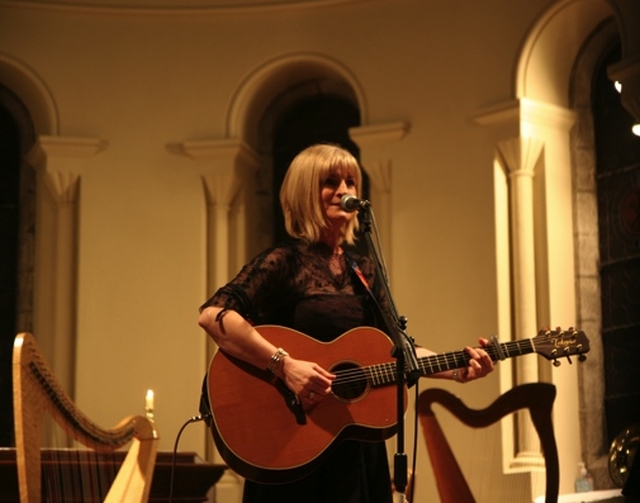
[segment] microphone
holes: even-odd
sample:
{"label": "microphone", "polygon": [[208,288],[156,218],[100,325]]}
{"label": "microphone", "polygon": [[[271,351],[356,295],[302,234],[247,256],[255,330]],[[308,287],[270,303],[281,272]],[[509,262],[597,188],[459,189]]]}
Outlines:
{"label": "microphone", "polygon": [[360,199],[355,196],[347,194],[342,197],[339,204],[341,209],[347,212],[353,212],[358,210],[367,209],[370,207],[370,202],[367,200]]}

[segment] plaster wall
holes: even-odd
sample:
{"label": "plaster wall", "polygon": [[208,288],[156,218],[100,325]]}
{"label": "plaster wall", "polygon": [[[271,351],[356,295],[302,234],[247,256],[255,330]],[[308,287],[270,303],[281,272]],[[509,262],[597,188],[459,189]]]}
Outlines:
{"label": "plaster wall", "polygon": [[[400,313],[409,318],[408,331],[419,343],[439,352],[454,350],[496,333],[506,341],[511,335],[500,331],[494,190],[495,143],[521,133],[513,124],[484,129],[474,118],[483,111],[514,99],[518,57],[531,28],[551,4],[550,0],[511,1],[373,0],[356,2],[329,2],[305,8],[164,10],[83,10],[46,8],[34,3],[0,2],[0,56],[28,67],[41,81],[54,101],[57,130],[45,122],[37,133],[103,139],[109,146],[91,160],[82,176],[79,199],[78,244],[76,404],[91,417],[106,426],[143,407],[145,390],[154,389],[162,450],[170,450],[180,425],[197,412],[201,380],[208,366],[205,336],[196,325],[197,308],[212,292],[206,288],[206,211],[203,185],[192,159],[174,154],[166,145],[185,141],[229,138],[232,105],[241,86],[264,65],[295,55],[324,58],[347,68],[360,87],[363,125],[405,121],[411,132],[393,147],[390,244],[392,290]],[[421,382],[453,389],[471,406],[486,406],[501,392],[500,375],[507,362],[490,378],[464,387],[448,382]],[[456,432],[456,445],[466,450],[462,466],[501,465],[493,449],[501,437],[498,429],[489,431],[478,449],[466,433]],[[479,472],[469,477],[500,501],[529,501],[531,496],[501,480],[488,485]],[[547,325],[567,327],[576,320],[573,303],[552,298]],[[417,501],[432,501],[435,487],[421,446]],[[180,448],[204,453],[206,431],[200,424],[185,431]],[[577,446],[574,442],[564,449],[570,459],[562,476],[561,490],[570,492]],[[550,266],[556,282],[573,276],[571,254]],[[570,383],[575,384],[575,367],[561,368]],[[568,173],[558,174],[561,191],[567,191]],[[561,208],[562,222],[570,221],[570,208]],[[557,104],[566,105],[566,96],[555,96]]]}

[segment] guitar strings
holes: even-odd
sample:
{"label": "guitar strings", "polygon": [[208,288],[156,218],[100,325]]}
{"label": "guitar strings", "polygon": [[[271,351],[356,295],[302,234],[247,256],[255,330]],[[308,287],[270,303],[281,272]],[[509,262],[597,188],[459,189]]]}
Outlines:
{"label": "guitar strings", "polygon": [[[335,382],[341,386],[373,380],[377,384],[386,384],[395,381],[396,362],[386,362],[368,366],[358,366],[333,372],[337,377]],[[425,375],[430,375],[443,371],[467,366],[470,356],[464,351],[455,351],[419,358],[418,361]],[[532,351],[533,346],[531,338],[519,341],[514,341],[501,344],[501,348],[507,356],[526,354]],[[494,362],[498,359],[498,350],[493,346],[486,346],[485,349]]]}

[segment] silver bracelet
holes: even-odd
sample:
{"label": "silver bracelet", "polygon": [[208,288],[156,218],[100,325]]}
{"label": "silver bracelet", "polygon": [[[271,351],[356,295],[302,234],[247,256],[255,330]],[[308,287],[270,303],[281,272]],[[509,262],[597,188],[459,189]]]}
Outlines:
{"label": "silver bracelet", "polygon": [[272,355],[268,365],[267,370],[273,374],[275,373],[275,369],[278,364],[285,356],[289,356],[289,354],[281,348],[277,348],[276,352]]}
{"label": "silver bracelet", "polygon": [[463,384],[466,382],[464,381],[463,381],[459,375],[459,369],[457,368],[452,370],[453,381]]}

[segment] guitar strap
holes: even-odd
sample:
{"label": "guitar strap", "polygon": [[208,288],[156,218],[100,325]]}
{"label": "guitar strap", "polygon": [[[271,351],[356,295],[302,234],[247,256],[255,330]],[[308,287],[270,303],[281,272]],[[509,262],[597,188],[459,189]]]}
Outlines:
{"label": "guitar strap", "polygon": [[[365,276],[355,259],[353,258],[345,251],[345,256],[350,265],[352,270],[364,287],[374,305],[377,310],[381,320],[385,320],[387,319],[378,300],[375,295],[370,286]],[[392,328],[387,326],[387,330],[390,330]]]}
{"label": "guitar strap", "polygon": [[351,258],[352,257],[347,256],[347,257],[351,264],[351,268],[364,286],[368,293],[372,296],[374,296],[363,273],[356,261]]}
{"label": "guitar strap", "polygon": [[351,255],[351,254],[344,250],[344,255],[350,267],[356,276],[362,284],[369,295],[377,307],[380,308],[379,304],[373,292],[370,287],[368,282],[357,262]]}

